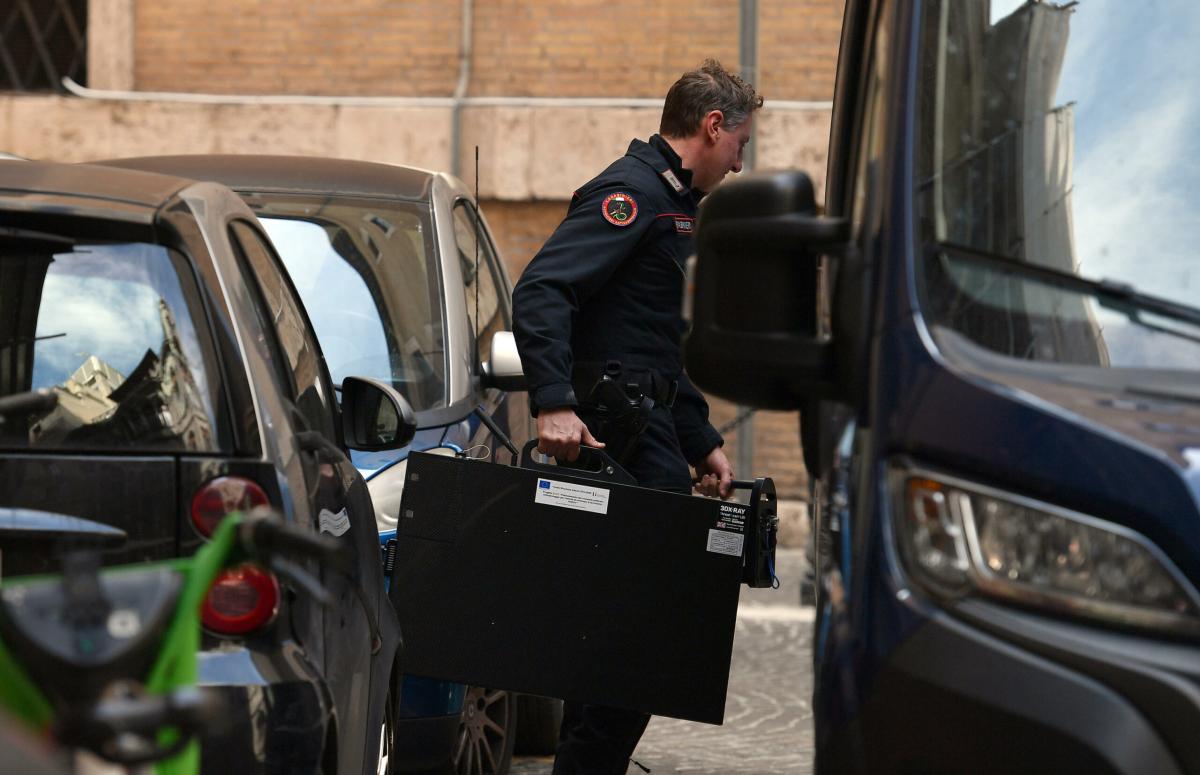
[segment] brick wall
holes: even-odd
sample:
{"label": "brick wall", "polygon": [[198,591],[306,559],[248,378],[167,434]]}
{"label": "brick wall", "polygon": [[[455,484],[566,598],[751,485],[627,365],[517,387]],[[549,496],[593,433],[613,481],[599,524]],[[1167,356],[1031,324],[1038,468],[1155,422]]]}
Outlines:
{"label": "brick wall", "polygon": [[496,240],[510,276],[515,281],[543,243],[566,215],[567,202],[552,201],[532,202],[517,202],[493,200],[484,200],[481,207]]}
{"label": "brick wall", "polygon": [[461,4],[444,0],[254,0],[137,0],[135,19],[135,85],[138,90],[252,94],[402,95],[423,96],[452,94],[457,79]]}
{"label": "brick wall", "polygon": [[[461,4],[452,0],[312,0],[135,0],[134,79],[138,90],[293,94],[449,96],[457,81]],[[660,97],[679,74],[708,56],[719,57],[730,68],[738,65],[738,3],[621,0],[476,0],[470,95]],[[843,0],[759,0],[760,87],[768,99],[823,100],[831,98]]]}
{"label": "brick wall", "polygon": [[801,3],[791,3],[780,0],[760,0],[758,25],[759,35],[759,74],[757,88],[769,98],[775,96],[781,99],[804,100],[828,100],[832,98],[835,79],[839,38],[845,0],[811,0]]}
{"label": "brick wall", "polygon": [[482,95],[644,97],[662,97],[666,88],[678,75],[708,56],[715,56],[730,66],[738,65],[738,3],[700,3],[672,0],[647,4],[641,0],[544,0],[534,3],[519,0],[484,0],[476,5],[477,54],[472,93]]}

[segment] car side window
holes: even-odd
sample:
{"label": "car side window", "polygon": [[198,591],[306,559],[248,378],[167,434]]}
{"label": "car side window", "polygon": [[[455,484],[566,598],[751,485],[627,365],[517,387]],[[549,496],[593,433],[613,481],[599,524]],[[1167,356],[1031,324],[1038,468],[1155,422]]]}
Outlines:
{"label": "car side window", "polygon": [[282,362],[281,375],[309,429],[320,431],[332,438],[331,408],[321,377],[318,350],[310,328],[292,289],[273,251],[256,229],[246,222],[235,221],[229,226],[234,243],[241,251],[252,273],[269,317],[269,336],[272,332],[278,341],[271,348]]}
{"label": "car side window", "polygon": [[[456,203],[454,210],[454,235],[463,276],[467,313],[476,337],[478,361],[488,359],[492,337],[495,332],[511,328],[509,302],[502,290],[504,286],[501,276],[497,257],[482,224],[477,222],[477,215],[471,204],[463,200]],[[476,233],[479,232],[478,267],[476,272]]]}

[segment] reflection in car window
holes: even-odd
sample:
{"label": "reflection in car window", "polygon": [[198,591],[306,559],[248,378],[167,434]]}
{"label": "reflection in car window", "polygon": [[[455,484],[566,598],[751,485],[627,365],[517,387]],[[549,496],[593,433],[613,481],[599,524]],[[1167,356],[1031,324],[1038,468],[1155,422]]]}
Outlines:
{"label": "reflection in car window", "polygon": [[465,295],[468,317],[472,321],[477,344],[477,356],[480,361],[486,360],[490,352],[491,339],[495,332],[508,328],[505,309],[498,292],[497,259],[486,236],[479,240],[478,263],[478,274],[476,270],[476,217],[472,208],[465,202],[459,202],[453,210],[454,216],[455,241],[465,286]]}
{"label": "reflection in car window", "polygon": [[[917,156],[921,230],[927,244],[946,243],[1095,280],[1104,278],[1135,286],[1139,291],[1194,306],[1200,296],[1200,211],[1195,204],[1200,184],[1200,138],[1192,129],[1200,118],[1196,72],[1200,72],[1200,4],[1187,0],[1148,4],[1114,0],[1086,0],[1080,3],[1027,3],[1016,0],[942,0],[927,4],[921,22],[920,143]],[[1015,358],[1096,366],[1200,369],[1194,328],[1111,311],[1092,294],[1063,290],[1019,272],[1001,272],[936,248],[927,250],[923,269],[925,301],[935,324],[947,325],[987,349]]]}
{"label": "reflection in car window", "polygon": [[0,243],[0,373],[0,397],[48,387],[58,396],[55,408],[32,416],[8,416],[0,427],[0,442],[5,446],[49,448],[164,449],[211,451],[218,449],[215,416],[199,334],[185,298],[180,273],[186,259],[165,247],[139,243],[71,245],[66,242]]}
{"label": "reflection in car window", "polygon": [[255,230],[245,223],[234,221],[231,228],[251,267],[271,317],[270,321],[287,360],[293,396],[310,429],[321,431],[332,438],[333,432],[330,421],[330,411],[322,386],[316,345],[312,341],[303,315],[281,270]]}
{"label": "reflection in car window", "polygon": [[430,238],[428,211],[424,205],[370,200],[341,200],[336,204],[294,196],[256,193],[249,199],[282,259],[310,318],[335,383],[348,376],[369,377],[393,384],[417,411],[446,406],[445,361],[437,273]]}

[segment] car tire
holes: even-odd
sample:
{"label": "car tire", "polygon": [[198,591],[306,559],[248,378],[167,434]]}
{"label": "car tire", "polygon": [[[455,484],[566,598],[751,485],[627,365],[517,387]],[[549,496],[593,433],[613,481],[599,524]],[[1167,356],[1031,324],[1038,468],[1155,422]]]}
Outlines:
{"label": "car tire", "polygon": [[523,755],[547,756],[555,753],[558,743],[563,714],[563,704],[562,700],[531,695],[517,695],[517,718],[516,753]]}
{"label": "car tire", "polygon": [[396,754],[396,721],[395,682],[389,679],[389,687],[385,701],[384,716],[380,731],[379,748],[377,752],[377,775],[396,775],[399,771],[399,762]]}
{"label": "car tire", "polygon": [[449,775],[506,775],[510,767],[516,739],[518,711],[516,693],[471,686],[467,690],[464,700],[459,731],[450,759],[444,771]]}

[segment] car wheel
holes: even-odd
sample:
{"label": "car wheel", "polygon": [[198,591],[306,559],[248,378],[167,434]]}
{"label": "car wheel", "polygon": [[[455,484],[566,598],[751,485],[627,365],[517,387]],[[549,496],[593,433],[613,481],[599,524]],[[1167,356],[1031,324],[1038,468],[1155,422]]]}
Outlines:
{"label": "car wheel", "polygon": [[394,775],[398,770],[398,762],[395,756],[396,717],[395,712],[394,689],[389,688],[385,701],[384,715],[379,734],[379,741],[377,771],[377,775]]}
{"label": "car wheel", "polygon": [[453,772],[457,775],[504,775],[508,772],[513,754],[517,727],[517,710],[516,695],[510,692],[469,686],[464,702],[458,739],[454,748],[452,762]]}
{"label": "car wheel", "polygon": [[563,714],[563,700],[529,695],[517,695],[517,719],[516,750],[517,754],[545,756],[553,755],[556,751]]}

